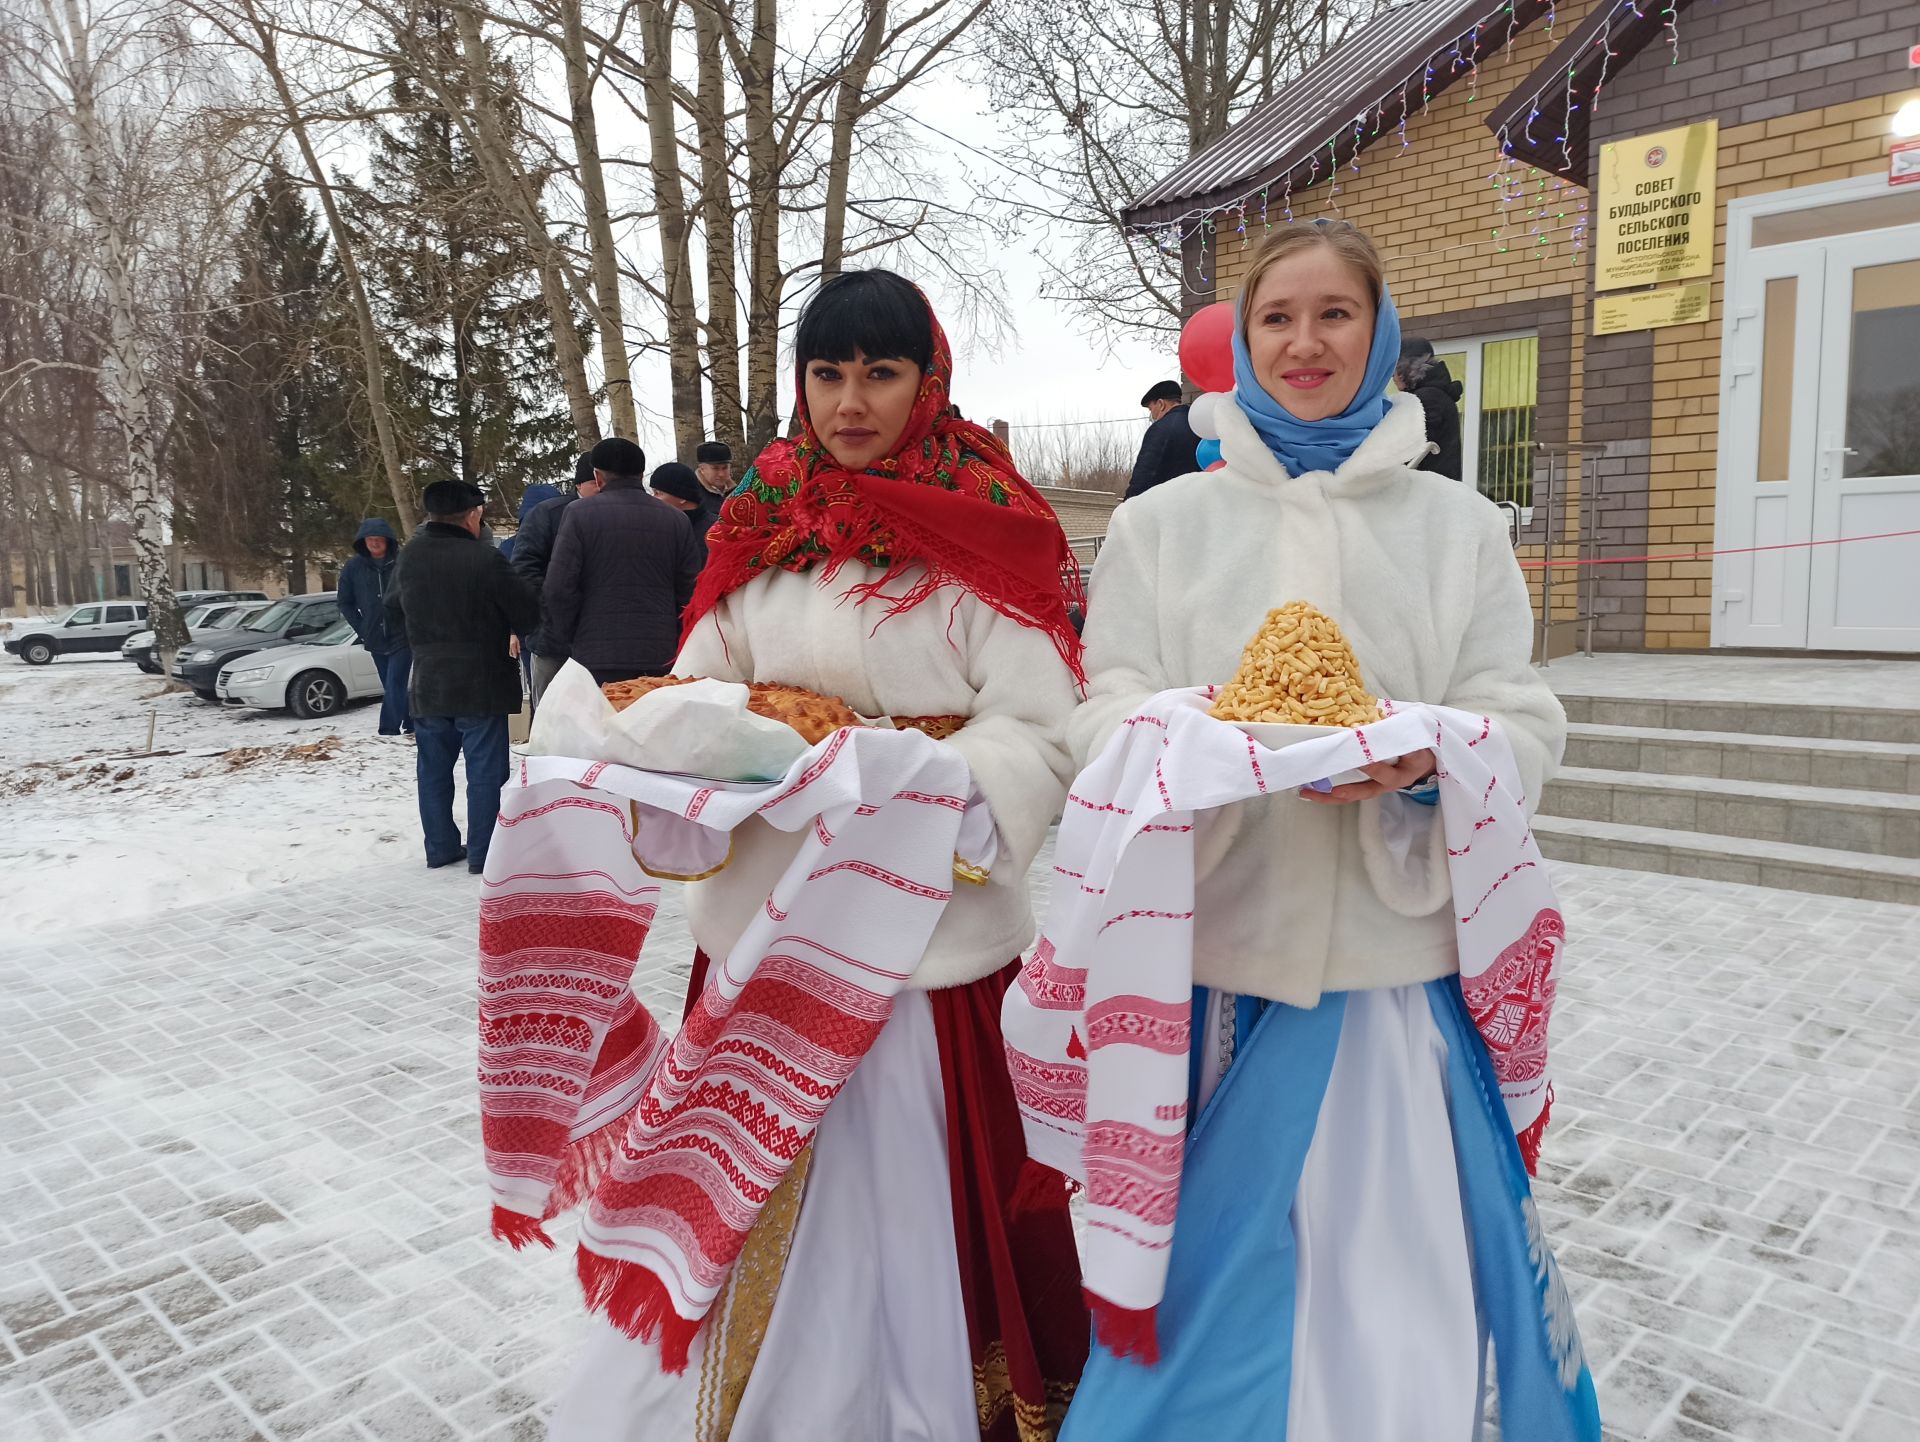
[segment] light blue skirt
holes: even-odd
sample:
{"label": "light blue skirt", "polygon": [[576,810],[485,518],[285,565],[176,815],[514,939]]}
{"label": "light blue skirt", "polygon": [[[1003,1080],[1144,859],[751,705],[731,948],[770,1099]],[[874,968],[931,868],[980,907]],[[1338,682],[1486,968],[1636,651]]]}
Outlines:
{"label": "light blue skirt", "polygon": [[[1348,994],[1331,992],[1312,1010],[1236,998],[1233,1062],[1198,1115],[1188,1141],[1166,1293],[1157,1315],[1161,1360],[1149,1368],[1095,1344],[1060,1442],[1235,1442],[1239,1439],[1288,1442],[1298,1259],[1292,1225],[1273,1222],[1290,1216],[1342,1036]],[[1544,1238],[1527,1177],[1486,1049],[1466,1010],[1456,977],[1421,987],[1446,1050],[1446,1097],[1480,1336],[1465,1352],[1483,1358],[1491,1337],[1503,1435],[1519,1442],[1600,1442],[1598,1404],[1566,1287]],[[1378,1355],[1352,1359],[1351,1374],[1389,1376],[1408,1360],[1383,1347]],[[1209,995],[1196,992],[1195,1054],[1200,1055]],[[1301,1438],[1292,1442],[1412,1442],[1401,1438]]]}

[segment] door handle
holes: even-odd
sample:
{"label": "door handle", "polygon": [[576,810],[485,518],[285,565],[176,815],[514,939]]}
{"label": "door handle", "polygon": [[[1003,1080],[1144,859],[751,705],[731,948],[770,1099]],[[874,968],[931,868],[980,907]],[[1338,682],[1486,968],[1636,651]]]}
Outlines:
{"label": "door handle", "polygon": [[1822,467],[1823,479],[1831,480],[1844,469],[1837,458],[1856,455],[1857,451],[1852,447],[1841,444],[1833,444],[1820,448],[1820,454],[1826,458]]}

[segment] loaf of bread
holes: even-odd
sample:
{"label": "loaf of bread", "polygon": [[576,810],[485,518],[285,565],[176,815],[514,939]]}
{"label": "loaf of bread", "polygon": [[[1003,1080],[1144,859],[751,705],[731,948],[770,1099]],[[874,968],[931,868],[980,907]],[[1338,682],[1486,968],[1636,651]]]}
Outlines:
{"label": "loaf of bread", "polygon": [[[764,683],[749,683],[748,709],[755,714],[785,723],[810,744],[817,744],[841,728],[860,724],[860,719],[840,698],[827,696],[802,688]],[[684,684],[694,678],[668,676],[639,678],[603,685],[602,692],[618,711],[660,688]]]}

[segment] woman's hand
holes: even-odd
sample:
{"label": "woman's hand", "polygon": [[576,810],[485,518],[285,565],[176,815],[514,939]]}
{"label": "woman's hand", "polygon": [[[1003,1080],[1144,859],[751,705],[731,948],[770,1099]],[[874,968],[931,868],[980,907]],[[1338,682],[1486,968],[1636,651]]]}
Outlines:
{"label": "woman's hand", "polygon": [[1304,799],[1324,805],[1339,805],[1366,800],[1401,790],[1434,774],[1437,769],[1437,756],[1428,749],[1404,756],[1395,761],[1371,764],[1361,768],[1370,779],[1366,781],[1339,785],[1324,793],[1303,787],[1299,793]]}

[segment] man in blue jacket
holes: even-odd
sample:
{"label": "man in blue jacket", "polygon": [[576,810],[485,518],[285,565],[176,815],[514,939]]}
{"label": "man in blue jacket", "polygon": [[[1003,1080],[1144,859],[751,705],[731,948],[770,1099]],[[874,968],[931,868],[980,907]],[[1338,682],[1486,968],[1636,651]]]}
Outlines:
{"label": "man in blue jacket", "polygon": [[370,655],[384,687],[378,729],[380,735],[399,735],[413,731],[407,698],[411,656],[404,634],[395,634],[389,625],[385,602],[398,558],[399,538],[387,521],[375,516],[362,521],[353,548],[355,553],[342,568],[337,585],[337,603],[340,611]]}

